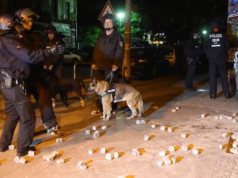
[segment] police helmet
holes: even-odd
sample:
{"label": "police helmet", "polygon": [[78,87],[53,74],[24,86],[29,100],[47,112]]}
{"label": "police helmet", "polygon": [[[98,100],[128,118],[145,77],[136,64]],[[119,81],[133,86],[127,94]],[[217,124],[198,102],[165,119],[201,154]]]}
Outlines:
{"label": "police helmet", "polygon": [[14,24],[13,19],[14,21],[14,15],[10,14],[4,14],[0,16],[0,34],[3,34],[8,33],[12,28],[13,30]]}
{"label": "police helmet", "polygon": [[113,27],[115,24],[115,18],[113,14],[108,13],[103,16],[101,21],[104,26],[104,23],[106,19],[111,19],[113,23]]}
{"label": "police helmet", "polygon": [[16,14],[16,18],[20,24],[21,23],[26,19],[26,18],[31,16],[32,18],[33,16],[34,20],[39,19],[39,15],[35,13],[32,9],[28,8],[22,8],[24,9],[20,9],[16,11],[15,16]]}

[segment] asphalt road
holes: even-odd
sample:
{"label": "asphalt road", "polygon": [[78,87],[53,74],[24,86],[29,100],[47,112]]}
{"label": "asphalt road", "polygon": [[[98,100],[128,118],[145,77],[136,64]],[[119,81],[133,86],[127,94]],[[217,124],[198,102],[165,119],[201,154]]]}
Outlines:
{"label": "asphalt road", "polygon": [[[237,101],[234,97],[228,100],[220,93],[221,89],[220,83],[218,86],[219,97],[214,100],[209,99],[207,74],[197,75],[194,80],[195,86],[198,90],[197,92],[184,92],[184,82],[179,75],[173,74],[150,80],[132,80],[130,84],[141,92],[143,99],[146,117],[129,120],[126,119],[130,112],[126,106],[125,102],[119,103],[118,111],[114,117],[107,122],[103,122],[100,116],[92,116],[91,111],[95,109],[95,101],[98,96],[92,95],[86,96],[86,107],[82,108],[77,97],[74,93],[68,93],[69,97],[69,107],[63,107],[59,99],[54,109],[58,121],[61,126],[64,134],[62,143],[56,143],[56,137],[44,133],[44,129],[41,123],[40,114],[38,109],[36,109],[37,122],[35,135],[33,144],[37,150],[35,157],[24,156],[28,161],[25,165],[15,164],[13,160],[15,156],[16,150],[0,153],[0,160],[1,170],[0,177],[9,178],[17,177],[52,178],[66,177],[69,178],[81,177],[90,178],[111,178],[115,177],[132,178],[146,178],[144,177],[156,178],[160,177],[167,178],[210,178],[237,177],[238,173],[231,170],[238,170],[237,157],[226,153],[225,149],[221,150],[218,149],[218,144],[227,144],[230,140],[219,136],[224,132],[232,132],[237,131],[237,125],[228,120],[219,121],[214,119],[215,115],[223,114],[230,115],[234,112],[237,112]],[[166,151],[167,158],[172,159],[176,159],[176,164],[166,166],[158,167],[156,162],[163,160],[157,153],[162,150]],[[119,153],[119,158],[110,161],[105,158],[105,154],[100,153],[100,148],[106,148],[108,153]],[[42,159],[43,155],[51,153],[58,150],[59,154],[55,161],[49,162]],[[93,125],[97,127],[100,134],[99,138],[93,138],[92,129]],[[80,170],[77,164],[80,160],[84,161],[87,167],[87,170]],[[174,129],[172,133],[166,131],[162,132],[160,126],[170,127]],[[132,149],[138,149],[141,156],[134,157],[131,153]],[[146,119],[146,124],[137,125],[135,121],[139,119]],[[185,152],[181,149],[183,145],[189,145],[189,151]],[[195,155],[191,152],[193,147],[199,150],[199,154]],[[0,119],[0,135],[1,135],[4,119]],[[168,147],[175,146],[176,152],[169,152]],[[64,164],[58,165],[56,161],[61,159],[65,160]],[[85,129],[92,130],[90,135],[85,134]],[[182,133],[188,134],[187,138],[180,138]],[[147,141],[143,140],[145,134],[151,138]],[[180,107],[175,113],[170,111],[176,107]],[[108,126],[105,131],[100,128],[104,125]],[[95,151],[92,155],[87,152],[92,149]],[[153,123],[157,126],[155,129],[150,128]],[[206,114],[206,118],[201,119],[201,114]],[[16,144],[16,134],[13,139],[13,144]],[[83,69],[79,71],[84,74]],[[227,175],[229,172],[232,176]],[[228,166],[220,166],[224,164]]]}

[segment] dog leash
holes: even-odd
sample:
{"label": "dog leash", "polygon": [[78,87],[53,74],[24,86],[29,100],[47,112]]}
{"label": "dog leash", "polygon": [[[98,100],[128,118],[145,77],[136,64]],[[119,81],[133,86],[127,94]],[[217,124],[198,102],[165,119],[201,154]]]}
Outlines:
{"label": "dog leash", "polygon": [[111,71],[105,79],[106,82],[107,78],[111,77],[110,78],[109,85],[111,83],[113,76],[113,71]]}
{"label": "dog leash", "polygon": [[[109,83],[111,83],[111,82],[113,78],[113,71],[111,71],[105,79],[105,81],[110,77]],[[92,81],[93,78],[94,72],[94,71],[91,67],[90,77]]]}

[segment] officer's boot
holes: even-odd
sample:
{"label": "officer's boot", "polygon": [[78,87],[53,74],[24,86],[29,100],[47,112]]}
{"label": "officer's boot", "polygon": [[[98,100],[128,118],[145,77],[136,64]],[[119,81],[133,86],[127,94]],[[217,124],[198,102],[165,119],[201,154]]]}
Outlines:
{"label": "officer's boot", "polygon": [[56,127],[52,127],[47,129],[47,133],[50,133],[52,135],[61,136],[65,134],[60,130],[60,126],[54,126]]}

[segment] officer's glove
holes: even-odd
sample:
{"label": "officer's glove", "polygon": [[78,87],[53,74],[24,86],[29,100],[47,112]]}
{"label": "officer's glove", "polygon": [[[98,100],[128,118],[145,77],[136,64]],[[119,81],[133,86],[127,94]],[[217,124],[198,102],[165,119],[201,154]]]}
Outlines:
{"label": "officer's glove", "polygon": [[118,68],[118,66],[114,65],[112,67],[112,71],[116,71]]}
{"label": "officer's glove", "polygon": [[62,45],[53,45],[55,46],[50,47],[52,48],[46,49],[47,52],[50,56],[59,54],[63,54],[65,49],[66,48]]}
{"label": "officer's glove", "polygon": [[95,64],[92,64],[91,67],[93,70],[96,70],[97,68]]}

